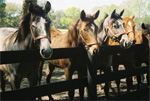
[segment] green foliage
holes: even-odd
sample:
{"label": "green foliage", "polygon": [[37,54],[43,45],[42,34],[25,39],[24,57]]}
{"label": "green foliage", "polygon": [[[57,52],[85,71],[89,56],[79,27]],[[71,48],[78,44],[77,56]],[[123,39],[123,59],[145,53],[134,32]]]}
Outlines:
{"label": "green foliage", "polygon": [[[136,29],[140,29],[141,25],[141,23],[150,23],[150,0],[124,0],[123,3],[118,6],[113,4],[108,6],[102,6],[94,7],[92,10],[93,15],[98,10],[100,10],[100,14],[96,21],[95,20],[96,24],[97,24],[103,19],[106,14],[109,14],[109,16],[114,9],[119,13],[124,9],[125,11],[122,17],[131,16],[131,15],[135,15],[134,21],[136,25]],[[6,5],[5,0],[0,0],[0,27],[5,26],[10,26],[17,27],[19,23],[19,19],[21,12],[21,6],[17,4],[9,3],[7,3]],[[56,28],[67,28],[74,19],[78,19],[80,16],[80,9],[75,7],[72,7],[65,10],[66,11],[61,10],[57,11],[54,11],[53,8],[51,10],[49,14],[50,19],[51,17],[52,22],[52,26]],[[40,5],[45,6],[46,2],[46,0],[39,0]]]}
{"label": "green foliage", "polygon": [[103,19],[106,13],[110,15],[113,10],[116,9],[117,12],[120,13],[120,11],[124,9],[125,10],[123,16],[121,17],[126,17],[128,16],[135,15],[134,21],[136,25],[136,29],[139,30],[141,30],[141,25],[143,22],[146,23],[150,23],[150,1],[148,0],[124,0],[124,2],[118,6],[111,4],[113,5],[107,6],[102,6],[93,8],[92,12],[93,11],[94,12],[99,9],[100,11],[100,15],[98,19],[96,21],[97,24]]}
{"label": "green foliage", "polygon": [[72,20],[77,19],[80,17],[80,9],[75,7],[71,7],[73,8],[68,8],[65,12],[65,16],[61,18],[60,22],[61,21],[62,28],[67,28],[70,24],[72,21]]}
{"label": "green foliage", "polygon": [[5,18],[6,14],[5,10],[4,12],[6,5],[3,0],[0,0],[0,28],[1,26],[4,22],[4,19],[2,18]]}
{"label": "green foliage", "polygon": [[51,12],[49,15],[50,19],[51,17],[52,22],[52,26],[56,28],[62,28],[61,20],[63,16],[64,17],[65,14],[64,11],[60,10],[61,11]]}
{"label": "green foliage", "polygon": [[19,23],[19,18],[21,11],[21,6],[13,3],[7,3],[7,6],[6,4],[2,5],[5,6],[1,8],[0,6],[1,9],[0,10],[2,12],[0,16],[0,27],[5,26],[18,27]]}

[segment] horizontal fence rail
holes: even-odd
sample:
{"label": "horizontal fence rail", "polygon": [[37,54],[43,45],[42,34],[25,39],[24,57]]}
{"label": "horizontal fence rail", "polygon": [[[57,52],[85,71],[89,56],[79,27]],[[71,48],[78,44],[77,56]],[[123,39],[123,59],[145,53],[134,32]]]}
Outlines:
{"label": "horizontal fence rail", "polygon": [[[80,87],[87,87],[88,85],[87,81],[87,77],[86,77],[79,79],[75,79],[67,81],[58,82],[45,85],[38,86],[34,87],[26,88],[18,90],[3,92],[0,93],[2,101],[3,100],[30,100],[40,96],[44,96],[50,94],[54,94],[66,91],[73,89],[76,89]],[[148,66],[144,66],[146,67],[140,67],[135,69],[129,70],[131,71],[124,70],[116,72],[112,72],[109,74],[102,74],[95,77],[95,80],[97,84],[106,82],[107,81],[112,81],[117,79],[121,79],[137,75],[147,73],[148,69],[149,69]]]}
{"label": "horizontal fence rail", "polygon": [[[1,59],[0,60],[0,64],[7,64],[12,63],[25,62],[36,61],[43,60],[39,53],[39,50],[23,50],[21,51],[0,51],[0,55]],[[56,48],[58,49],[53,49],[53,54],[51,58],[47,60],[57,59],[66,58],[73,58],[86,57],[87,55],[86,50],[83,48]],[[126,53],[130,52],[137,51],[141,52],[145,46],[141,44],[137,45],[134,45],[130,47],[132,48],[126,49],[124,49],[119,46],[101,46],[100,49],[100,55],[101,53],[104,54],[112,54],[125,52]]]}
{"label": "horizontal fence rail", "polygon": [[[33,99],[37,97],[44,96],[49,94],[53,94],[66,91],[73,89],[76,89],[82,87],[89,87],[89,81],[91,81],[86,78],[90,76],[89,75],[85,78],[70,80],[72,81],[66,81],[54,83],[33,87],[16,90],[12,91],[2,92],[0,93],[2,101],[3,100],[29,100]],[[39,53],[39,50],[27,50],[23,51],[1,51],[0,53],[1,61],[0,59],[0,64],[6,64],[23,62],[38,61],[43,60]],[[94,74],[94,78],[92,77],[94,84],[102,83],[113,80],[125,78],[141,74],[147,73],[149,69],[148,66],[143,67],[134,69],[133,69],[129,71],[125,70],[116,72],[112,72],[109,74],[103,74],[96,76]],[[88,58],[89,60],[90,65],[88,65],[90,69],[92,68],[93,64],[91,64],[92,62],[93,61],[91,56],[87,55],[87,51],[83,48],[60,48],[56,49],[53,49],[53,54],[51,58],[47,60],[57,59],[68,58]],[[126,49],[121,48],[123,47],[117,46],[101,46],[100,49],[100,53],[98,54],[112,54],[121,53],[138,52],[142,52],[145,47],[148,47],[141,44],[137,45],[134,45],[130,47],[132,48]],[[91,99],[95,99],[96,97],[92,98],[93,96],[91,98]]]}

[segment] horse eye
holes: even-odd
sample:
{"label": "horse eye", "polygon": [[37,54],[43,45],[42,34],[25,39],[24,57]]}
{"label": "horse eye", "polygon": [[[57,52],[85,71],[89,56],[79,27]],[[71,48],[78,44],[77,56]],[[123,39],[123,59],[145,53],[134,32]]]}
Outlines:
{"label": "horse eye", "polygon": [[123,27],[125,28],[125,23],[123,23]]}
{"label": "horse eye", "polygon": [[33,24],[32,27],[32,28],[36,28]]}
{"label": "horse eye", "polygon": [[117,25],[112,26],[115,28],[117,28]]}
{"label": "horse eye", "polygon": [[88,31],[88,29],[84,29],[84,31]]}

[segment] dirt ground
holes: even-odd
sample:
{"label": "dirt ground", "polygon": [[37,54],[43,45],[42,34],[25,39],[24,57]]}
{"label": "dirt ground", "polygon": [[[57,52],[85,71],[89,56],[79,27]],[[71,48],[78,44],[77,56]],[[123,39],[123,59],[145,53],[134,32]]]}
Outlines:
{"label": "dirt ground", "polygon": [[[64,70],[60,68],[55,68],[55,69],[52,76],[51,81],[52,82],[54,82],[65,81]],[[56,100],[66,100],[70,99],[68,97],[68,93],[66,92],[60,92],[62,93],[53,94],[52,97]],[[114,96],[118,93],[116,93],[117,91],[115,81],[112,81],[111,83],[110,94],[109,92],[110,96]],[[121,94],[123,94],[127,92],[126,85],[126,79],[121,79],[120,90],[121,90]],[[100,96],[100,99],[105,99],[104,89],[103,88],[104,88],[104,84],[102,84],[102,88],[103,89],[99,89],[98,85],[97,88],[97,92],[99,98]],[[48,64],[44,64],[43,73],[41,84],[43,85],[46,84],[45,72],[47,65]],[[27,79],[23,79],[22,83],[21,84],[21,88],[25,88],[30,86],[29,85]],[[79,93],[77,88],[75,91],[75,96],[74,100],[79,100]],[[6,89],[5,87],[6,91],[10,91],[11,89],[9,84],[7,81]],[[131,92],[134,91],[136,91],[136,86],[134,86],[131,88]],[[73,79],[77,78],[77,72],[75,72],[73,76]],[[47,100],[48,98],[49,97],[45,96],[41,98],[44,100]],[[120,65],[119,69],[122,70],[124,69],[123,65]],[[85,87],[85,100],[87,97],[87,95],[86,90],[87,90]],[[134,80],[133,83],[133,85],[136,85],[137,84],[136,80]],[[144,82],[146,83],[145,79]],[[0,90],[1,92],[1,88]]]}

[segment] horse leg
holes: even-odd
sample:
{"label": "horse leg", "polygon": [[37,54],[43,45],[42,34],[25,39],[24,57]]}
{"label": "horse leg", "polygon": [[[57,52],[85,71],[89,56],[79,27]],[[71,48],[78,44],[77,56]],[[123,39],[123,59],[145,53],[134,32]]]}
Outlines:
{"label": "horse leg", "polygon": [[[55,66],[54,66],[49,63],[48,62],[48,66],[46,70],[46,82],[49,83],[50,83],[50,80],[53,72],[55,68]],[[54,100],[52,96],[50,95],[52,94],[49,94],[49,98],[50,100]]]}
{"label": "horse leg", "polygon": [[[82,69],[78,70],[78,78],[81,78],[87,76],[86,71],[85,69],[80,70]],[[84,100],[84,87],[80,87],[82,88],[79,88],[80,100]]]}
{"label": "horse leg", "polygon": [[[141,75],[137,75],[137,90],[141,89],[140,88],[141,82]],[[136,62],[136,67],[142,66],[141,65],[141,63],[140,62]]]}
{"label": "horse leg", "polygon": [[[69,67],[66,67],[64,68],[66,80],[72,80],[72,76],[74,71],[73,70],[68,68]],[[69,90],[68,93],[70,100],[73,100],[74,96],[74,90]],[[71,66],[70,68],[72,68]]]}
{"label": "horse leg", "polygon": [[[127,92],[130,92],[130,88],[132,80],[131,77],[129,77],[126,79],[127,87]],[[131,70],[132,66],[133,65],[128,65],[131,63],[126,64],[124,65],[126,70],[129,70],[127,71]]]}
{"label": "horse leg", "polygon": [[1,74],[1,81],[0,79],[1,83],[1,88],[4,93],[5,91],[5,86],[6,82],[4,78],[4,72],[2,71],[0,71],[1,72],[0,76]]}
{"label": "horse leg", "polygon": [[150,77],[148,72],[146,77],[147,79],[147,84],[149,87],[149,77]]}
{"label": "horse leg", "polygon": [[55,68],[55,66],[54,66],[49,63],[47,68],[46,71],[46,82],[49,83],[50,83],[50,80],[53,72]]}
{"label": "horse leg", "polygon": [[[149,69],[146,76],[147,84],[149,87],[149,77],[150,79],[149,73]],[[150,67],[149,62],[150,61],[146,62],[146,64],[149,68]]]}
{"label": "horse leg", "polygon": [[10,80],[11,86],[13,90],[16,90],[15,82],[15,78],[16,79],[14,74],[10,74]]}
{"label": "horse leg", "polygon": [[[106,98],[110,97],[109,96],[109,81],[106,81],[105,83],[104,90]],[[104,67],[104,73],[107,74],[111,72],[111,67]]]}
{"label": "horse leg", "polygon": [[[98,84],[99,91],[100,91],[102,87],[101,88],[101,84]],[[101,70],[99,68],[98,72],[99,76],[101,74]]]}
{"label": "horse leg", "polygon": [[[116,80],[117,90],[117,95],[120,95],[120,79],[118,79]],[[119,65],[117,64],[113,64],[112,68],[113,66],[113,70],[114,72],[118,72],[118,69]]]}
{"label": "horse leg", "polygon": [[45,61],[40,61],[40,63],[38,71],[39,81],[39,85],[41,85],[42,73],[44,62]]}
{"label": "horse leg", "polygon": [[14,81],[16,88],[16,89],[20,89],[20,85],[21,85],[22,78],[21,78],[16,75],[15,78],[15,83]]}

